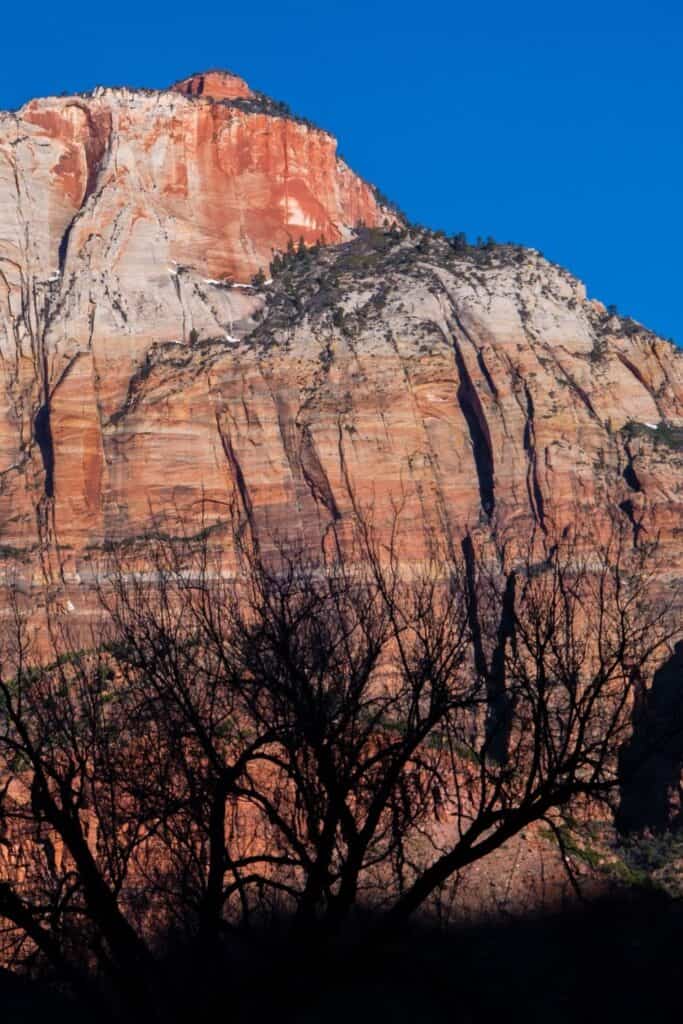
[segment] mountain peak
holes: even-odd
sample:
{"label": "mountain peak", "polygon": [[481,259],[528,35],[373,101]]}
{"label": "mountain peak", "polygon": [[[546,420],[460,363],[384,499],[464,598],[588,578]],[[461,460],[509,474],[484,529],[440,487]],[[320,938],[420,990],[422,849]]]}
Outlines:
{"label": "mountain peak", "polygon": [[243,98],[251,98],[254,94],[248,85],[243,79],[229,71],[216,69],[195,73],[173,84],[172,90],[190,97],[203,97],[215,100],[229,100]]}
{"label": "mountain peak", "polygon": [[113,546],[156,530],[158,516],[179,515],[188,537],[230,523],[223,510],[234,508],[255,538],[272,531],[318,549],[360,509],[373,509],[377,529],[390,529],[398,502],[411,526],[401,557],[405,565],[422,560],[421,523],[433,537],[477,529],[495,538],[586,519],[623,517],[635,541],[660,535],[672,577],[681,570],[682,466],[678,430],[683,420],[682,355],[640,327],[588,302],[578,282],[531,251],[404,228],[373,189],[338,159],[335,138],[292,118],[229,71],[196,72],[166,91],[101,88],[88,95],[34,101],[0,122],[0,475],[0,588],[15,570],[29,592],[45,560],[80,622],[90,622],[95,581]]}

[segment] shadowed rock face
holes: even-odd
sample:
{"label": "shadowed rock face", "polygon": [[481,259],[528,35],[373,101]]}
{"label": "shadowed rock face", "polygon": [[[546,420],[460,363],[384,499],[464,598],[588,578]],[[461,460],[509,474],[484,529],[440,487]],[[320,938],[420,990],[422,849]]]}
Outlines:
{"label": "shadowed rock face", "polygon": [[683,641],[677,643],[670,657],[655,673],[651,688],[643,693],[633,717],[633,736],[622,752],[621,764],[624,775],[617,823],[623,832],[662,831],[672,826],[678,829],[683,828],[682,785],[681,770],[683,765]]}
{"label": "shadowed rock face", "polygon": [[[639,325],[609,315],[571,275],[527,249],[456,250],[444,238],[386,229],[353,231],[359,221],[371,228],[396,219],[338,158],[333,137],[287,115],[232,74],[209,72],[192,76],[163,93],[100,88],[91,95],[37,100],[0,118],[0,566],[42,591],[46,579],[63,593],[68,614],[86,616],[92,603],[87,591],[102,551],[119,540],[143,535],[155,515],[180,516],[189,532],[208,524],[220,530],[233,507],[255,534],[288,533],[316,546],[331,524],[349,519],[352,493],[382,530],[398,500],[403,504],[403,557],[420,559],[422,523],[440,530],[527,530],[605,514],[608,504],[632,523],[634,540],[661,532],[671,580],[680,574],[683,467],[679,430],[683,414],[682,358],[679,351]],[[335,244],[295,260],[267,286],[250,287],[251,275],[298,238]]]}

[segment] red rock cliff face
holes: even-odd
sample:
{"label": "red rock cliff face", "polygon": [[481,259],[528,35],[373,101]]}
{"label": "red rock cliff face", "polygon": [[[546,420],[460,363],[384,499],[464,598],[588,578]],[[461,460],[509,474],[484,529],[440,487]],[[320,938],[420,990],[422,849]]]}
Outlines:
{"label": "red rock cliff face", "polygon": [[245,81],[232,73],[219,71],[210,71],[194,74],[176,83],[172,89],[188,96],[205,97],[217,100],[245,98],[252,98],[254,94]]}
{"label": "red rock cliff face", "polygon": [[[311,543],[351,515],[350,489],[382,526],[399,498],[404,506],[406,559],[421,557],[416,538],[424,521],[440,529],[519,529],[603,514],[609,502],[642,535],[662,531],[672,578],[680,574],[683,474],[678,427],[683,421],[682,359],[679,351],[638,325],[626,324],[586,298],[581,284],[531,251],[496,251],[487,260],[454,254],[445,241],[379,238],[383,255],[345,243],[359,220],[372,227],[392,219],[369,187],[338,159],[332,136],[281,115],[237,77],[213,72],[193,76],[164,93],[99,88],[91,96],[36,100],[0,122],[0,570],[19,574],[40,598],[46,581],[63,596],[64,613],[85,615],[93,603],[87,593],[102,551],[119,540],[142,535],[157,514],[181,514],[187,523],[201,524],[202,509],[219,529],[231,504],[254,531],[295,533]],[[257,290],[247,285],[255,271],[300,237],[334,244],[303,272]]]}
{"label": "red rock cliff face", "polygon": [[[55,270],[85,254],[90,261],[99,256],[125,265],[135,260],[138,246],[144,244],[147,268],[152,261],[191,262],[196,270],[211,276],[248,280],[259,267],[267,267],[275,248],[284,249],[289,238],[339,242],[359,219],[373,225],[384,218],[370,187],[350,172],[336,156],[336,140],[328,134],[292,119],[233,106],[229,101],[249,99],[253,94],[245,82],[233,76],[209,73],[180,82],[170,92],[153,94],[100,89],[86,98],[35,100],[14,116],[4,115],[2,140],[8,165],[18,167],[17,202],[21,191],[48,216],[49,233],[39,251],[43,270]],[[11,233],[3,224],[3,240],[11,241]]]}
{"label": "red rock cliff face", "polygon": [[[387,216],[370,187],[338,159],[332,136],[289,117],[273,115],[269,102],[255,101],[247,84],[234,76],[214,72],[190,77],[167,92],[151,93],[99,88],[92,95],[31,101],[17,113],[0,114],[0,543],[4,553],[62,576],[60,547],[103,538],[118,492],[119,468],[109,469],[111,455],[104,437],[144,369],[147,350],[155,343],[240,333],[255,299],[243,285],[291,240],[338,242],[348,237],[357,221],[376,225]],[[144,504],[149,481],[130,475],[129,488]],[[247,108],[233,105],[232,101],[249,101]]]}

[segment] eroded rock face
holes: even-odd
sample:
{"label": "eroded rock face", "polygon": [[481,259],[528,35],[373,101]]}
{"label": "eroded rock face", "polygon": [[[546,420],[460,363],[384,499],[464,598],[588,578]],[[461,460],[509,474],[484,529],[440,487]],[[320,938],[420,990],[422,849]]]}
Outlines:
{"label": "eroded rock face", "polygon": [[[188,476],[184,460],[203,466],[200,480],[216,502],[231,492],[254,532],[263,536],[286,525],[314,544],[329,525],[351,516],[353,501],[386,524],[393,503],[401,498],[407,557],[419,557],[420,523],[448,530],[557,528],[582,516],[602,516],[621,501],[638,530],[674,538],[681,511],[681,455],[679,434],[663,442],[656,425],[675,422],[681,411],[681,357],[671,345],[636,327],[630,335],[587,299],[580,283],[531,252],[500,249],[484,261],[451,253],[446,242],[425,242],[381,236],[296,263],[267,289],[264,321],[238,344],[218,339],[187,349],[171,346],[155,350],[148,373],[119,427],[127,432],[130,464],[151,467],[170,424],[183,435],[182,444],[169,440],[154,488],[155,508],[179,502]],[[193,408],[191,424],[183,410]]]}
{"label": "eroded rock face", "polygon": [[[6,572],[17,572],[41,594],[47,580],[61,595],[67,613],[86,617],[93,605],[88,589],[104,550],[123,539],[142,536],[157,516],[180,516],[189,532],[208,525],[220,531],[235,511],[256,535],[295,535],[316,546],[333,523],[343,530],[355,502],[370,511],[380,532],[401,502],[403,555],[407,560],[422,558],[421,529],[527,532],[616,511],[632,526],[634,541],[661,532],[671,579],[681,568],[683,361],[678,350],[632,322],[609,316],[569,274],[530,251],[511,247],[460,251],[443,238],[391,229],[353,232],[360,220],[371,228],[395,218],[338,158],[333,137],[281,114],[233,75],[194,75],[165,93],[99,89],[92,95],[32,101],[15,114],[0,114],[0,550]],[[295,259],[266,286],[249,286],[253,274],[298,237],[336,245]]]}
{"label": "eroded rock face", "polygon": [[177,82],[172,88],[177,91],[188,96],[203,97],[219,100],[245,98],[253,97],[254,93],[243,79],[229,72],[219,71],[209,71],[195,74]]}
{"label": "eroded rock face", "polygon": [[[359,220],[374,225],[390,214],[379,205],[372,189],[336,157],[336,142],[329,134],[272,111],[270,101],[255,97],[245,82],[229,74],[210,73],[192,77],[164,93],[100,88],[90,95],[32,101],[18,112],[0,114],[0,544],[5,555],[27,565],[38,561],[51,578],[62,578],[63,552],[104,541],[112,524],[132,521],[153,494],[153,466],[142,478],[122,469],[129,457],[104,437],[121,422],[136,385],[146,373],[148,351],[154,344],[176,342],[182,347],[202,336],[229,338],[245,334],[258,301],[245,285],[291,240],[340,242]],[[119,507],[123,476],[128,494]]]}

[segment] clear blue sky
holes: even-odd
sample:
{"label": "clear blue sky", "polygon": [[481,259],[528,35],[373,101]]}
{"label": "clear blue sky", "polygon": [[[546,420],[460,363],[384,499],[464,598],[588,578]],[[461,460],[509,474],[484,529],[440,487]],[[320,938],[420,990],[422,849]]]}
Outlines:
{"label": "clear blue sky", "polygon": [[223,65],[338,135],[343,156],[416,220],[434,227],[526,243],[572,270],[587,283],[589,293],[683,343],[683,5],[680,0],[516,0],[465,0],[370,0],[275,2],[120,0],[49,2],[5,4],[0,47],[0,107],[14,108],[32,96],[89,89],[100,83],[161,87],[195,70]]}

